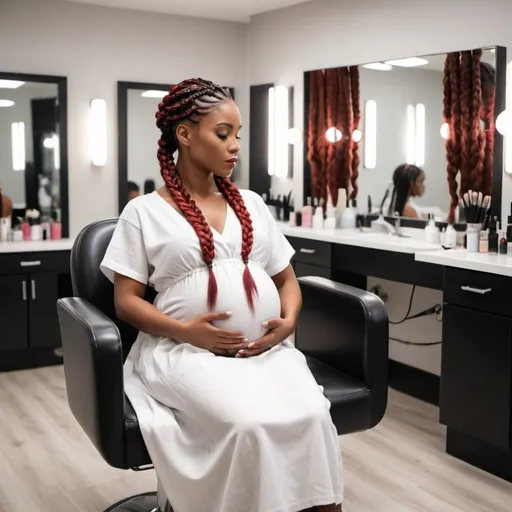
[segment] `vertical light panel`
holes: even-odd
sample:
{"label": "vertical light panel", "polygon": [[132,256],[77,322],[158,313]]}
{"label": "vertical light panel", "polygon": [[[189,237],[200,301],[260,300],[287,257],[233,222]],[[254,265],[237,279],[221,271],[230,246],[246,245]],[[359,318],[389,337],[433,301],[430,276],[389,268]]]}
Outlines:
{"label": "vertical light panel", "polygon": [[275,88],[271,87],[269,90],[268,101],[268,174],[272,177],[275,173]]}
{"label": "vertical light panel", "polygon": [[424,166],[425,162],[425,116],[426,118],[425,106],[424,104],[418,103],[415,108],[415,166]]}
{"label": "vertical light panel", "polygon": [[26,163],[25,144],[25,126],[24,122],[15,122],[11,124],[12,153],[13,171],[24,171]]}
{"label": "vertical light panel", "polygon": [[415,158],[416,146],[415,142],[416,122],[416,116],[415,105],[409,104],[406,109],[406,132],[405,136],[406,150],[406,163],[411,165],[415,165]]}
{"label": "vertical light panel", "polygon": [[283,86],[277,86],[269,89],[269,127],[268,131],[269,135],[268,150],[268,173],[277,177],[287,177],[289,169],[289,149],[288,142],[289,120],[289,91],[287,87]]}
{"label": "vertical light panel", "polygon": [[373,100],[367,100],[365,103],[364,143],[364,167],[368,169],[372,169],[376,167],[377,151],[377,103]]}
{"label": "vertical light panel", "polygon": [[92,164],[95,166],[104,166],[107,161],[107,122],[106,101],[101,99],[96,99],[91,102],[90,135],[90,148]]}

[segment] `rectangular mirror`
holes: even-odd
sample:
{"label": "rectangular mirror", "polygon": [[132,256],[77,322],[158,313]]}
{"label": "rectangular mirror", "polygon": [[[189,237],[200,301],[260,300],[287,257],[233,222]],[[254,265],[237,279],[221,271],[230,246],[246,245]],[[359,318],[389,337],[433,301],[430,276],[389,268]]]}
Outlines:
{"label": "rectangular mirror", "polygon": [[[503,158],[503,138],[495,129],[495,119],[505,108],[506,50],[500,46],[468,51],[422,56],[305,73],[305,134],[304,198],[324,194],[319,188],[347,188],[348,195],[358,199],[360,210],[366,213],[368,196],[370,195],[374,214],[382,208],[384,215],[393,215],[397,208],[406,219],[424,220],[431,213],[437,221],[444,222],[450,218],[450,206],[459,202],[461,190],[477,190],[492,196],[492,213],[501,217],[501,205]],[[459,220],[459,210],[455,207],[455,221]],[[459,111],[454,122],[451,110]],[[451,135],[448,121],[455,130]],[[449,162],[452,174],[449,179]]]}
{"label": "rectangular mirror", "polygon": [[[0,185],[4,199],[4,215],[11,216],[14,226],[20,218],[24,218],[27,209],[39,210],[41,222],[54,220],[62,223],[62,237],[69,236],[68,206],[67,143],[67,79],[63,77],[9,73],[0,73]],[[12,204],[12,212],[6,212],[7,203]]]}
{"label": "rectangular mirror", "polygon": [[[157,158],[158,141],[160,137],[160,132],[156,125],[155,115],[160,102],[170,89],[171,85],[163,84],[132,82],[118,82],[118,149],[119,153],[118,184],[118,205],[120,214],[129,200],[139,195],[149,193],[160,187],[163,183]],[[234,99],[234,89],[229,87],[232,96]]]}

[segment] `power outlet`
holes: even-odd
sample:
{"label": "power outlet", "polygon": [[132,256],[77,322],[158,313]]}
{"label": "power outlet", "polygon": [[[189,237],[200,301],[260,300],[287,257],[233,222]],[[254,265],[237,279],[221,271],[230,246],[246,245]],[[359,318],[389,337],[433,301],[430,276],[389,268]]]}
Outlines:
{"label": "power outlet", "polygon": [[376,295],[385,303],[388,301],[389,297],[387,293],[382,287],[381,285],[376,285],[372,287],[371,287],[369,291],[374,294]]}

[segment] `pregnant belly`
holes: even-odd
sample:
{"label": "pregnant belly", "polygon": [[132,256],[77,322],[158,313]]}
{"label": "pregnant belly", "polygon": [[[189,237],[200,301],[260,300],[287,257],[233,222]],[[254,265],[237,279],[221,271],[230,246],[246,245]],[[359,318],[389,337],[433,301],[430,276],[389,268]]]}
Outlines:
{"label": "pregnant belly", "polygon": [[[266,333],[261,322],[280,316],[281,309],[280,298],[274,282],[262,268],[254,264],[250,264],[250,270],[257,287],[258,293],[255,299],[255,312],[250,311],[242,279],[244,267],[241,261],[235,260],[226,260],[215,266],[214,271],[218,287],[218,294],[215,312],[231,311],[232,315],[229,319],[213,322],[217,327],[235,331],[241,331],[251,341],[257,340]],[[155,303],[159,310],[181,321],[186,321],[198,315],[209,312],[206,305],[208,281],[208,274],[207,269],[193,273],[182,279],[170,288],[160,294]]]}

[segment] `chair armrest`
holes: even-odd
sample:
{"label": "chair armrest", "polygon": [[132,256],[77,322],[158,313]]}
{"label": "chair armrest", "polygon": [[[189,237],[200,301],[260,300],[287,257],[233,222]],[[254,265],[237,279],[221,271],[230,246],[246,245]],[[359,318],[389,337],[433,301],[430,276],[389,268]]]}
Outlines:
{"label": "chair armrest", "polygon": [[370,429],[379,423],[386,411],[388,391],[388,365],[389,325],[387,312],[384,303],[375,295],[366,291],[319,277],[304,277],[298,279],[303,295],[303,306],[297,325],[295,346],[302,352],[364,383],[370,391],[371,407]]}
{"label": "chair armrest", "polygon": [[108,317],[84,299],[78,298],[58,299],[57,306],[62,342],[66,386],[69,406],[76,419],[106,461],[114,467],[126,468],[126,457],[124,423],[123,351],[118,328]]}

